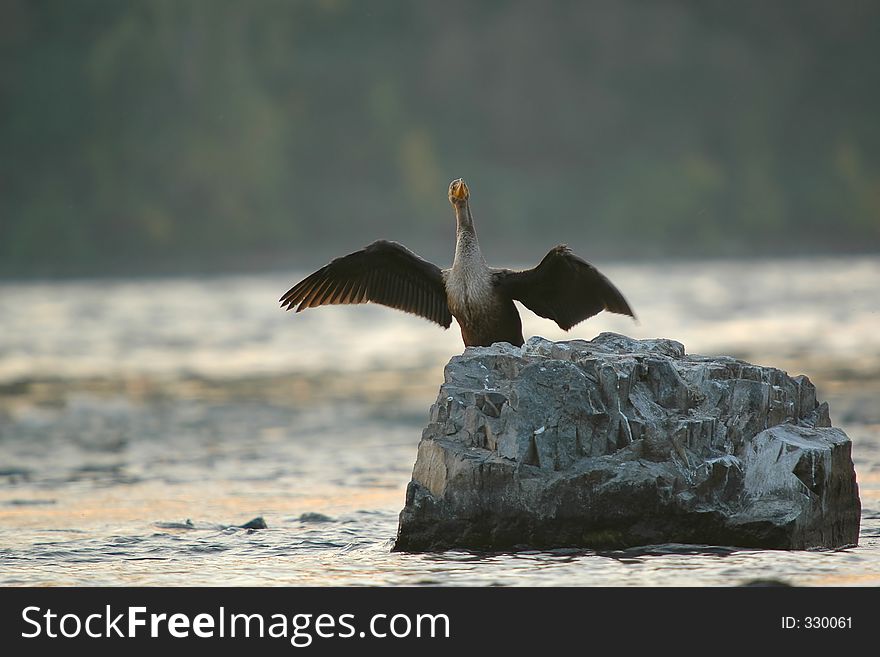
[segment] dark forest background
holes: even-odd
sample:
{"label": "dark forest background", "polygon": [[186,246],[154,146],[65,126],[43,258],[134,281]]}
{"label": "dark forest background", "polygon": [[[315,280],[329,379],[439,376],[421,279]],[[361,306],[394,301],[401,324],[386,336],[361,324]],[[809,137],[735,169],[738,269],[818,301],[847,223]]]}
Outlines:
{"label": "dark forest background", "polygon": [[233,0],[0,0],[0,274],[15,277],[310,267],[380,237],[398,240],[445,266],[451,258],[453,222],[445,191],[452,177],[467,179],[485,249],[492,261],[534,262],[554,243],[567,241],[588,259],[738,256],[870,251],[880,249],[880,1],[580,1],[445,2]]}

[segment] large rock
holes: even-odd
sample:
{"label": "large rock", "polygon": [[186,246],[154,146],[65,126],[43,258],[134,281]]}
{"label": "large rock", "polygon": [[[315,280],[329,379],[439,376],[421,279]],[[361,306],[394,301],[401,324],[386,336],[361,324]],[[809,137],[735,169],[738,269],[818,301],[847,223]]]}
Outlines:
{"label": "large rock", "polygon": [[637,340],[605,332],[592,341],[551,342],[534,337],[519,349],[503,342],[486,348],[471,348],[451,360],[420,445],[399,526],[395,551],[424,551],[454,548],[499,549],[567,547],[614,548],[663,543],[679,543],[797,549],[857,544],[860,506],[849,437],[830,423],[827,403],[817,403],[815,388],[805,376],[791,377],[779,369],[757,366],[729,357],[686,356],[682,344],[669,340]]}

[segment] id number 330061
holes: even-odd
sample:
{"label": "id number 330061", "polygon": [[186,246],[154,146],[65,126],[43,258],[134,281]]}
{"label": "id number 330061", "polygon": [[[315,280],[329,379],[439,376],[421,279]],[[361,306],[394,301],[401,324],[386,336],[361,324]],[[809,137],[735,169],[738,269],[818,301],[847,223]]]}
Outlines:
{"label": "id number 330061", "polygon": [[793,616],[783,616],[781,619],[781,627],[784,629],[852,629],[852,617],[816,616],[795,617]]}

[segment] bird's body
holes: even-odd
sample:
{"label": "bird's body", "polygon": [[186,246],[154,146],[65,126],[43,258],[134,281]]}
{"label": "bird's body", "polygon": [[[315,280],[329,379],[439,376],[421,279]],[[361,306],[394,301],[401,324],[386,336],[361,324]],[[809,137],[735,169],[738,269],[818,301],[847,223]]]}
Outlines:
{"label": "bird's body", "polygon": [[460,325],[463,341],[466,346],[485,346],[498,342],[508,342],[518,346],[523,344],[521,321],[513,300],[500,294],[494,285],[491,271],[456,272],[452,269],[444,271],[447,293],[447,300],[451,313]]}
{"label": "bird's body", "polygon": [[521,320],[513,300],[518,300],[538,315],[552,319],[564,330],[603,310],[635,317],[624,297],[606,277],[562,245],[551,250],[537,267],[524,271],[490,268],[482,256],[468,201],[470,192],[462,179],[450,184],[449,196],[457,219],[455,258],[450,269],[442,270],[397,243],[379,240],[358,251],[334,260],[293,287],[281,299],[282,306],[299,311],[320,305],[374,302],[422,316],[447,328],[454,316],[460,326],[465,346],[487,346],[497,342],[508,342],[519,347],[523,342]]}
{"label": "bird's body", "polygon": [[457,234],[455,256],[451,268],[443,271],[443,275],[448,305],[451,313],[459,324],[465,346],[486,346],[496,342],[507,342],[520,346],[523,342],[520,318],[512,299],[501,294],[494,280],[494,272],[486,263],[481,252],[469,208],[465,205],[456,207],[457,225]]}

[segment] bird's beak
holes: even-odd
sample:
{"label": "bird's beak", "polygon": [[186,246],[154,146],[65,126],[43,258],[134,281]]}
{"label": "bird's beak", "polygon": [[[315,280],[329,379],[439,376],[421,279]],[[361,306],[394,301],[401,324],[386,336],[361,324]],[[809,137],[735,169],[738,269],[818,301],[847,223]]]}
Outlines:
{"label": "bird's beak", "polygon": [[469,192],[468,188],[462,178],[458,180],[453,182],[452,186],[451,193],[452,198],[459,200],[465,200],[469,197]]}

